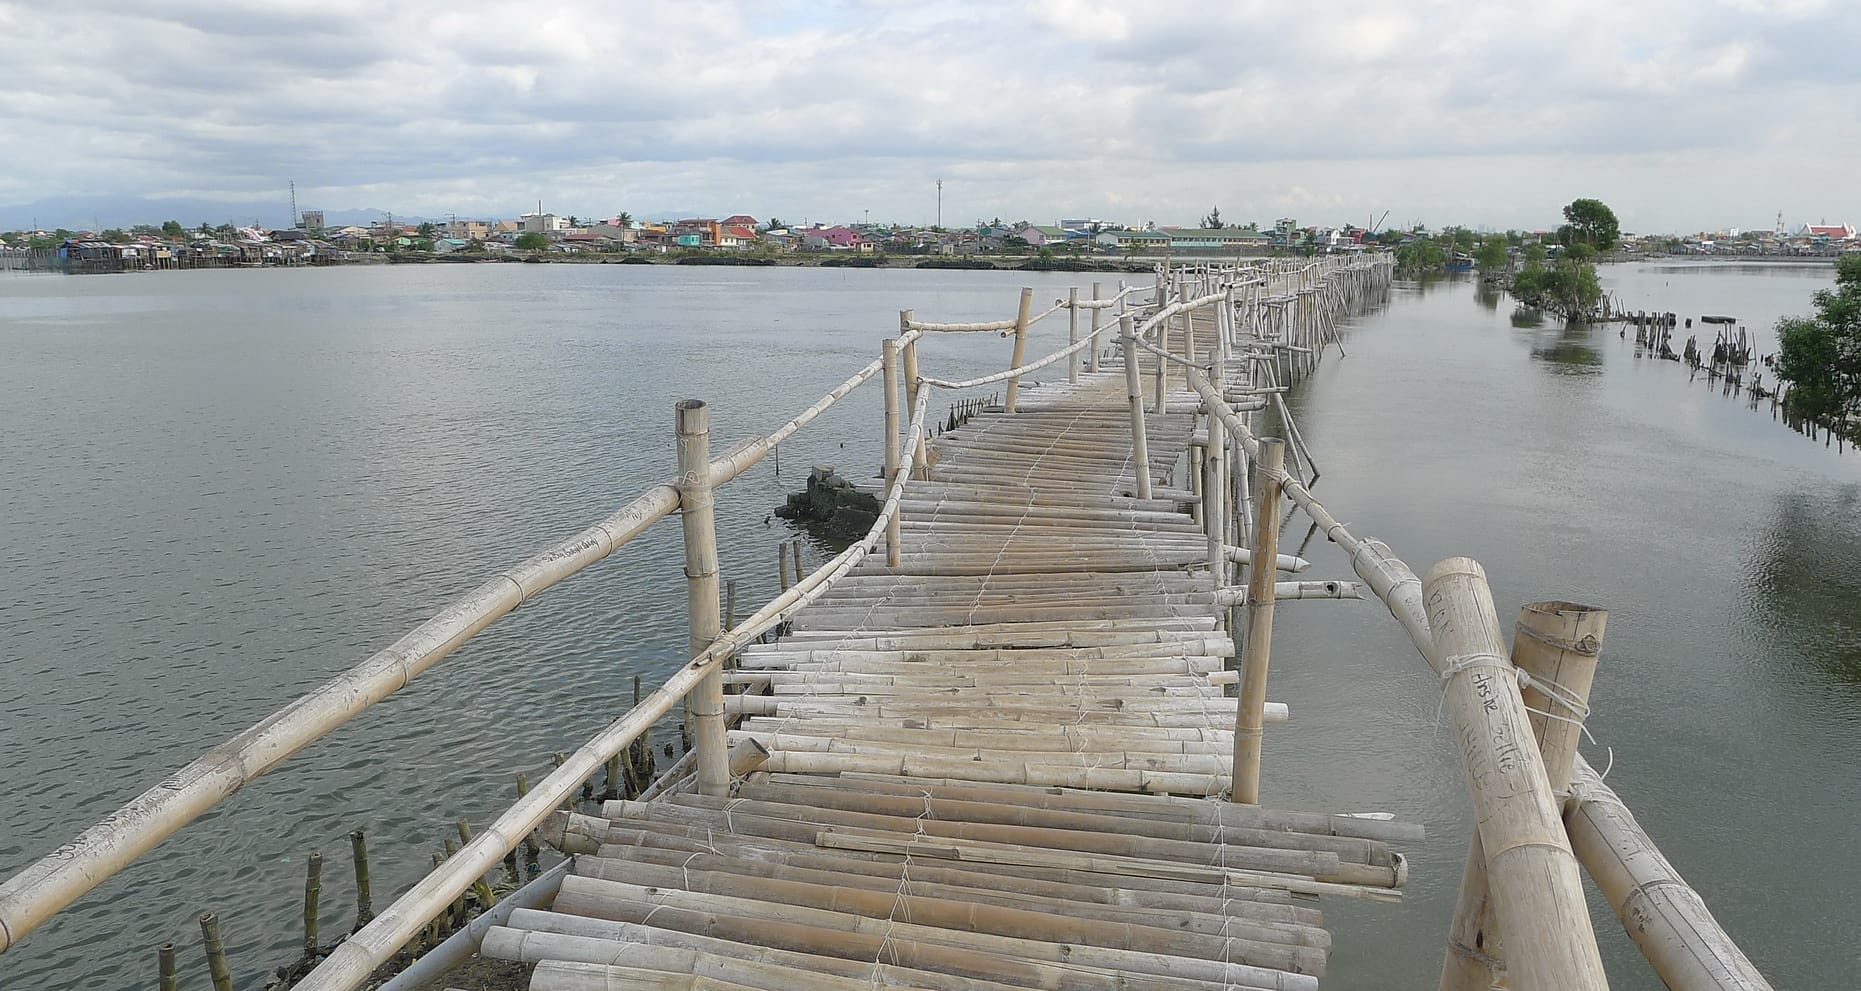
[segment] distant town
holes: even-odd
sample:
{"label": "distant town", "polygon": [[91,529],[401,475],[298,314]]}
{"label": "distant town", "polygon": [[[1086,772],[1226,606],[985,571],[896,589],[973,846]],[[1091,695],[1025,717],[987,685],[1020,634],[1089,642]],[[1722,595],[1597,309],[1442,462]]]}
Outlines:
{"label": "distant town", "polygon": [[[28,230],[0,234],[0,258],[16,269],[31,260],[72,271],[321,265],[391,261],[546,260],[651,260],[658,255],[693,261],[794,262],[849,256],[884,265],[888,259],[949,260],[1029,259],[1054,261],[1194,255],[1305,254],[1351,252],[1464,233],[1464,228],[1381,229],[1351,225],[1303,225],[1291,218],[1232,226],[1222,223],[1218,207],[1195,226],[1133,225],[1089,218],[1061,219],[1050,225],[997,219],[957,228],[866,223],[795,225],[740,213],[726,217],[641,221],[625,213],[599,220],[539,211],[511,219],[396,220],[391,214],[365,225],[326,226],[322,211],[304,210],[289,228],[201,224],[188,228],[178,221],[94,231]],[[1631,257],[1653,255],[1828,256],[1861,249],[1853,225],[1817,223],[1786,229],[1780,216],[1774,229],[1707,232],[1687,236],[1623,234],[1616,254]],[[1510,231],[1513,245],[1551,240],[1550,231]]]}

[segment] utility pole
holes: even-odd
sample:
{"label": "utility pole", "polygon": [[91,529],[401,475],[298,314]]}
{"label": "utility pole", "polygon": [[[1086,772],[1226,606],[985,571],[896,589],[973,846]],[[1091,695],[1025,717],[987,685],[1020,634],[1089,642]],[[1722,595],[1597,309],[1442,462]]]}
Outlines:
{"label": "utility pole", "polygon": [[295,195],[295,187],[294,180],[290,180],[289,186],[291,226],[294,228],[298,227],[299,215],[297,201]]}
{"label": "utility pole", "polygon": [[939,179],[935,182],[936,188],[936,221],[935,226],[941,230],[941,196],[943,185],[943,180]]}

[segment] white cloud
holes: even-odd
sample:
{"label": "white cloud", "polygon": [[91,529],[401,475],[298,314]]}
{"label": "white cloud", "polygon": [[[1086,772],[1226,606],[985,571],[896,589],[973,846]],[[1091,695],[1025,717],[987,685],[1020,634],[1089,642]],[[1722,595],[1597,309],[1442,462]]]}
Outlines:
{"label": "white cloud", "polygon": [[[513,213],[541,197],[564,212],[674,209],[929,220],[934,179],[945,178],[946,218],[1080,214],[1187,222],[1220,202],[1225,216],[1270,220],[1280,210],[1319,220],[1355,219],[1373,205],[1432,222],[1530,226],[1552,222],[1558,205],[1577,195],[1602,195],[1647,229],[1760,223],[1774,213],[1861,216],[1853,187],[1831,163],[1858,158],[1858,72],[1847,46],[1861,33],[1861,5],[1749,0],[1718,2],[1580,0],[1524,7],[1453,0],[1397,4],[1184,2],[1137,7],[1109,0],[1044,0],[1024,8],[985,2],[560,2],[544,6],[465,0],[377,4],[352,0],[51,4],[0,1],[0,56],[10,95],[0,106],[0,204],[63,196],[157,195],[207,191],[224,198],[273,196],[294,177],[302,200],[333,209],[379,204],[403,212]],[[1725,182],[1728,155],[1751,171]]]}

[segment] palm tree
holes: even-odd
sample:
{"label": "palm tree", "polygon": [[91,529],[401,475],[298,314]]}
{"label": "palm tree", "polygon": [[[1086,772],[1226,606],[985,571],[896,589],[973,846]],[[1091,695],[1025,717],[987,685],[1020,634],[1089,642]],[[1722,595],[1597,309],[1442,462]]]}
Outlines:
{"label": "palm tree", "polygon": [[630,227],[633,221],[630,212],[622,211],[616,216],[616,225],[622,227]]}

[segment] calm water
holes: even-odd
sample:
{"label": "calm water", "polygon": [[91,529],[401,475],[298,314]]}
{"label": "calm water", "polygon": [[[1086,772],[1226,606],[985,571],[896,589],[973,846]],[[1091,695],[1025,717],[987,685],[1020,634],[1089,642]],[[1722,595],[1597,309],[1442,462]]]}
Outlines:
{"label": "calm water", "polygon": [[[712,401],[715,449],[776,422],[874,356],[902,306],[939,320],[1008,316],[1024,274],[557,266],[440,267],[0,278],[0,819],[0,873],[10,874],[183,762],[370,652],[491,572],[606,513],[670,471],[672,403],[690,395]],[[1592,727],[1617,758],[1610,779],[1779,987],[1846,987],[1855,971],[1861,854],[1849,848],[1861,799],[1850,757],[1861,744],[1861,459],[1829,452],[1662,362],[1641,361],[1615,331],[1518,326],[1508,305],[1453,282],[1399,287],[1387,308],[1361,320],[1296,402],[1325,474],[1318,490],[1358,532],[1386,539],[1418,569],[1453,553],[1483,560],[1505,615],[1529,598],[1579,598],[1613,610]],[[146,988],[156,943],[175,939],[197,984],[204,981],[194,913],[221,911],[241,988],[294,956],[304,854],[320,848],[341,866],[349,828],[371,830],[377,907],[417,876],[455,818],[482,821],[508,802],[517,770],[540,771],[628,704],[633,674],[660,681],[684,642],[678,531],[664,523],[644,540],[509,618],[402,693],[209,814],[0,960],[0,988]],[[1434,680],[1376,604],[1315,602],[1282,609],[1273,697],[1292,703],[1295,721],[1268,741],[1267,799],[1301,808],[1388,809],[1429,824],[1406,907],[1328,905],[1341,931],[1331,982],[1341,987],[1430,985],[1469,827],[1459,768],[1437,719]],[[774,544],[788,532],[763,518],[812,461],[862,475],[878,463],[877,394],[865,391],[784,447],[781,479],[765,461],[719,500],[725,571],[754,603],[775,591]],[[1627,305],[1739,316],[1755,331],[1806,305],[1828,268],[1643,266],[1607,272]],[[926,370],[959,374],[1001,367],[1007,344],[991,335],[961,335],[926,347]],[[1658,987],[1611,921],[1602,922],[1617,987]],[[345,867],[325,880],[326,933],[347,926],[351,909]],[[1081,277],[1035,277],[1038,299],[1053,299]],[[1319,573],[1346,573],[1339,556],[1313,547]],[[1036,344],[1063,341],[1065,324],[1049,322]]]}

